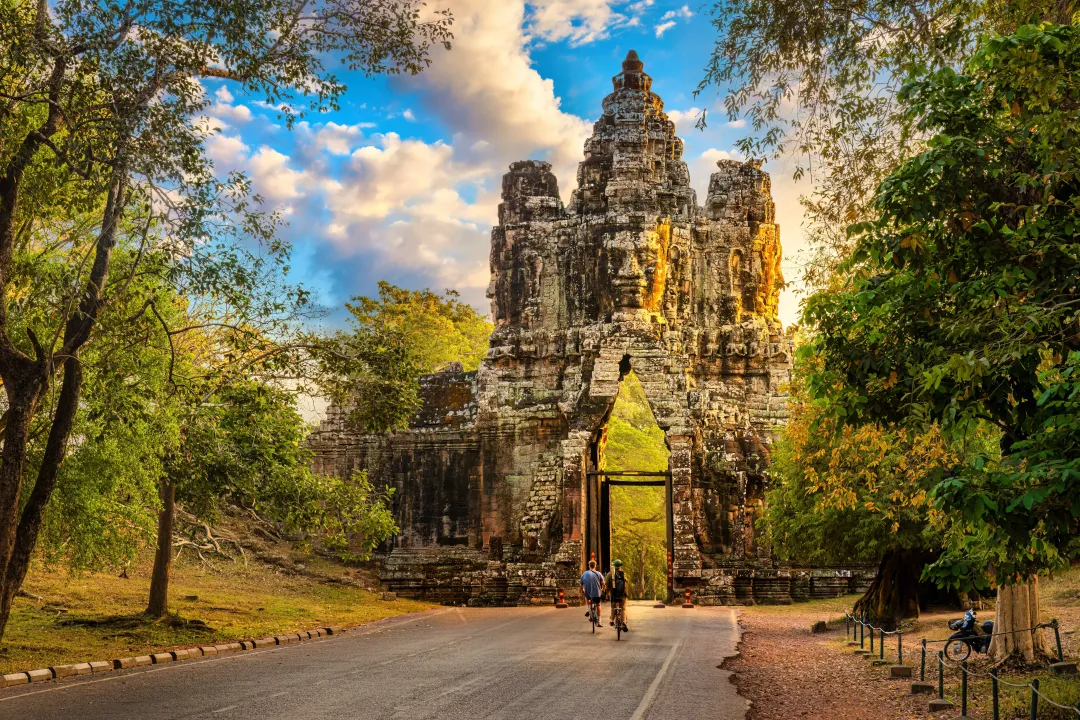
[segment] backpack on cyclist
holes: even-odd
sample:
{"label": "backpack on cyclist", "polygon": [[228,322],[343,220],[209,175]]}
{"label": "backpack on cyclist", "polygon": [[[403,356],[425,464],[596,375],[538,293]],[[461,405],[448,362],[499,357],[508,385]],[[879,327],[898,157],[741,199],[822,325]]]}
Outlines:
{"label": "backpack on cyclist", "polygon": [[626,582],[624,573],[618,571],[613,574],[613,579],[611,591],[611,597],[616,600],[626,598]]}

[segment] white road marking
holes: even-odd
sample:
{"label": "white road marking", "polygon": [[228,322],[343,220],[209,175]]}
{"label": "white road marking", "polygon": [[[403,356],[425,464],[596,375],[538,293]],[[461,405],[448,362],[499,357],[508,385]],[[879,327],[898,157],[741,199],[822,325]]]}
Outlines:
{"label": "white road marking", "polygon": [[221,713],[236,709],[240,706],[234,705],[228,706],[223,708],[217,709],[212,711],[214,714]]}
{"label": "white road marking", "polygon": [[289,694],[288,691],[283,691],[271,695],[270,698],[275,698],[283,696]]}
{"label": "white road marking", "polygon": [[632,716],[629,720],[641,720],[651,705],[662,681],[673,659],[682,643],[682,638],[672,646],[670,651]]}

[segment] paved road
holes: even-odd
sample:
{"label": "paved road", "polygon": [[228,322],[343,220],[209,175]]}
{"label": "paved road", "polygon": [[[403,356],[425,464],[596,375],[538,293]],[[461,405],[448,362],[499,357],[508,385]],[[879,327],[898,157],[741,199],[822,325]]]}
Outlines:
{"label": "paved road", "polygon": [[645,604],[631,607],[632,632],[617,643],[611,627],[592,635],[581,608],[446,609],[402,618],[339,637],[243,653],[13,688],[0,692],[0,718],[98,720],[136,718],[249,718],[303,720],[416,719],[572,719],[590,718],[642,720],[742,720],[748,707],[718,664],[736,652],[738,633],[734,612],[725,608],[655,609]]}

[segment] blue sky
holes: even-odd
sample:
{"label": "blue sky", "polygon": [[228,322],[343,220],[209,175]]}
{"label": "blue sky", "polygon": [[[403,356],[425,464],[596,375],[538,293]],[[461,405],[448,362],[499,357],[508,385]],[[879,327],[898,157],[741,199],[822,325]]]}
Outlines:
{"label": "blue sky", "polygon": [[[717,158],[737,157],[733,145],[748,129],[727,121],[714,88],[695,100],[693,95],[712,46],[713,30],[702,6],[662,0],[545,0],[527,4],[506,0],[428,0],[431,7],[449,7],[454,16],[452,51],[434,50],[431,69],[417,77],[366,78],[345,76],[350,88],[338,111],[310,117],[290,132],[276,119],[277,111],[218,82],[203,83],[215,101],[208,112],[219,132],[207,140],[207,150],[219,170],[245,170],[268,205],[281,209],[290,222],[284,233],[294,246],[293,279],[311,288],[322,304],[334,309],[354,295],[372,293],[381,278],[409,288],[457,289],[467,301],[487,313],[489,232],[497,216],[501,176],[513,160],[536,158],[552,161],[564,200],[569,198],[584,142],[629,48],[637,50],[686,146],[685,156],[701,203]],[[809,186],[792,183],[782,164],[765,165],[772,172],[788,280],[797,280],[802,218],[797,199]],[[781,296],[781,316],[786,324],[795,321],[798,297],[790,289]],[[692,126],[701,107],[710,110],[708,129],[699,132]]]}

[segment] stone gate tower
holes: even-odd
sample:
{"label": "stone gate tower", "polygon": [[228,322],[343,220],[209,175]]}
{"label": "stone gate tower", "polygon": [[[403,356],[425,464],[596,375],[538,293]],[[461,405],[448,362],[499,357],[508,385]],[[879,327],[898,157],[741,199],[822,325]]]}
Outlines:
{"label": "stone gate tower", "polygon": [[669,511],[674,582],[706,603],[786,599],[790,582],[755,541],[752,523],[761,511],[771,431],[787,417],[782,387],[789,374],[790,345],[776,316],[781,252],[768,175],[755,164],[723,160],[711,178],[704,208],[698,205],[678,139],[637,53],[630,51],[586,143],[571,202],[565,207],[547,162],[517,161],[504,176],[498,226],[492,230],[490,296],[495,327],[486,359],[476,373],[444,372],[421,379],[424,404],[408,431],[381,437],[351,433],[337,410],[311,438],[319,471],[343,474],[365,467],[373,481],[395,487],[394,504],[401,532],[386,548],[381,578],[395,590],[453,602],[506,603],[549,602],[558,585],[575,595],[576,579],[589,555],[600,550],[599,478],[588,474],[602,461],[603,432],[624,374],[634,369],[670,448]]}

